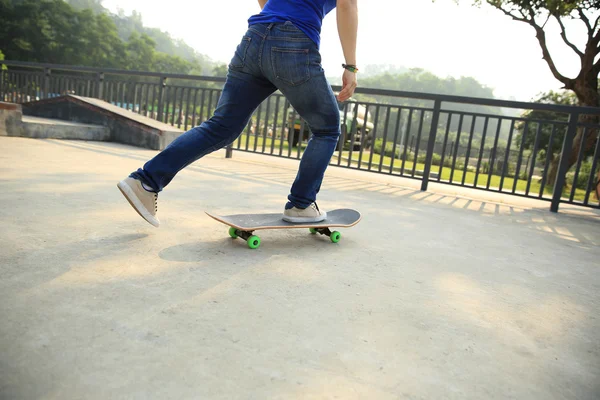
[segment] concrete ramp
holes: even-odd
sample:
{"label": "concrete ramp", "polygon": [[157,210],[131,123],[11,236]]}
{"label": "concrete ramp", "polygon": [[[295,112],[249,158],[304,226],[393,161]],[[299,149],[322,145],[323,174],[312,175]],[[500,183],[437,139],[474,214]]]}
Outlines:
{"label": "concrete ramp", "polygon": [[[50,119],[57,119],[76,123],[106,127],[109,132],[108,139],[101,139],[157,150],[162,150],[183,132],[172,126],[118,107],[102,100],[71,95],[67,95],[49,99],[22,104],[23,115]],[[87,140],[100,140],[88,138]]]}
{"label": "concrete ramp", "polygon": [[108,127],[100,125],[93,125],[61,120],[26,116],[22,116],[22,137],[34,138],[51,139],[85,140],[94,141],[110,141],[110,131]]}
{"label": "concrete ramp", "polygon": [[0,102],[0,136],[21,136],[22,118],[22,110],[20,104]]}

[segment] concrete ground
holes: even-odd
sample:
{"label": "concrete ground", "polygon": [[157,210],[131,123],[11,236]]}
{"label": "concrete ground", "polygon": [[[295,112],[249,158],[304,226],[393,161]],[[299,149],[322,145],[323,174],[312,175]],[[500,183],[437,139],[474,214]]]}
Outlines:
{"label": "concrete ground", "polygon": [[417,190],[418,181],[330,167],[320,197],[321,208],[353,207],[364,213],[360,225],[343,231],[339,245],[303,230],[262,231],[262,248],[250,251],[243,241],[229,239],[226,227],[204,215],[204,210],[231,213],[281,210],[298,161],[234,152],[234,159],[225,159],[223,151],[212,154],[181,172],[159,197],[160,229],[148,225],[131,208],[115,184],[157,152],[112,143],[0,138],[0,143],[0,399],[570,399],[599,399],[600,391],[600,214],[592,210],[562,206],[560,214],[549,213],[547,203],[439,185],[424,193]]}

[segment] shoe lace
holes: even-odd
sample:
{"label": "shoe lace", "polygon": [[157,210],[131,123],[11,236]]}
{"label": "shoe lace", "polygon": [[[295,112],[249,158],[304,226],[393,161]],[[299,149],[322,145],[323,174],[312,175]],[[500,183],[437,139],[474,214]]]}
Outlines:
{"label": "shoe lace", "polygon": [[158,210],[158,204],[157,200],[158,198],[158,194],[156,193],[154,193],[154,200],[155,210],[155,214]]}

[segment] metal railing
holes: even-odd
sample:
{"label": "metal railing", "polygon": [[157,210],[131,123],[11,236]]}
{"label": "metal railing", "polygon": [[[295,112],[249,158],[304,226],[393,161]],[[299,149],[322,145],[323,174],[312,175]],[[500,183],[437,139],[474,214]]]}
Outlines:
{"label": "metal railing", "polygon": [[[427,190],[429,181],[549,201],[551,211],[557,212],[560,202],[599,208],[595,193],[600,154],[600,108],[555,105],[376,89],[358,88],[354,99],[340,104],[342,135],[330,164],[337,167],[356,169],[422,180],[421,190]],[[210,118],[218,101],[225,78],[143,72],[9,61],[1,61],[8,68],[0,72],[0,101],[23,103],[72,93],[82,96],[98,98],[132,111],[186,130]],[[229,158],[234,150],[259,153],[273,156],[300,159],[311,135],[310,128],[281,93],[276,92],[258,107],[248,125],[226,152]],[[527,111],[545,111],[549,117],[534,119],[523,114]]]}

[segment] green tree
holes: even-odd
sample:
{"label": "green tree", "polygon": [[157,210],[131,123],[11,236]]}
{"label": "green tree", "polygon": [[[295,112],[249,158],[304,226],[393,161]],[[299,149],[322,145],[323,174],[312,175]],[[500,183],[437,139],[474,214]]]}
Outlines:
{"label": "green tree", "polygon": [[[158,45],[153,36],[158,37],[164,48],[177,48],[177,44],[165,32],[144,28],[140,13],[135,13],[129,18],[122,12],[117,16],[112,15],[103,7],[100,0],[12,0],[0,0],[0,46],[8,59],[37,62],[129,69],[185,74],[193,73],[202,74],[202,68],[195,54],[188,58],[177,55],[176,52],[162,53],[157,50]],[[120,31],[128,32],[127,41],[120,37]]]}
{"label": "green tree", "polygon": [[153,62],[151,69],[156,72],[162,72],[178,74],[189,74],[192,68],[192,64],[181,58],[176,56],[172,56],[164,53],[156,53]]}
{"label": "green tree", "polygon": [[[361,85],[372,88],[455,95],[488,98],[494,98],[493,90],[471,77],[451,78],[441,78],[426,70],[419,68],[412,68],[406,72],[398,74],[386,73],[361,79]],[[389,104],[405,106],[431,107],[431,101],[422,100],[357,94],[354,98],[357,100],[382,104]],[[497,107],[453,104],[445,107],[454,111],[460,111],[476,113],[502,114],[502,110]],[[484,126],[484,120],[480,118],[476,120],[474,138],[481,137]],[[388,128],[392,132],[396,129],[397,110],[392,110]],[[455,114],[450,124],[451,132],[459,129],[459,119]],[[379,128],[385,125],[384,114],[379,114]],[[508,126],[504,126],[500,134],[506,137]],[[418,124],[412,123],[411,131],[418,131]],[[424,122],[428,124],[431,114],[427,114]],[[370,108],[370,115],[374,118],[374,108]],[[495,128],[491,126],[487,128],[491,131]],[[463,127],[463,132],[467,128]],[[379,129],[380,134],[383,129]]]}
{"label": "green tree", "polygon": [[95,23],[91,26],[94,28],[90,31],[89,42],[89,47],[90,51],[88,55],[90,64],[92,65],[117,68],[122,67],[122,61],[127,57],[126,49],[126,45],[119,37],[114,23],[107,14],[97,14],[95,18]]}
{"label": "green tree", "polygon": [[[560,152],[562,147],[562,138],[560,134],[564,130],[559,129],[550,123],[543,123],[539,126],[538,151],[544,158],[549,150],[551,157],[552,162]],[[578,100],[574,93],[564,90],[559,91],[551,91],[543,93],[536,98],[534,102],[540,104],[571,105],[578,105]],[[515,143],[523,143],[523,147],[527,149],[534,149],[538,127],[538,122],[528,123],[528,131],[524,138],[526,122],[520,121],[515,126],[518,133]],[[568,114],[541,110],[531,110],[523,113],[522,117],[528,120],[537,121],[554,121],[567,123],[568,119]],[[553,129],[555,133],[550,144]]]}
{"label": "green tree", "polygon": [[81,10],[88,9],[92,10],[96,14],[104,13],[107,11],[102,4],[102,0],[64,0],[70,5],[77,10]]}
{"label": "green tree", "polygon": [[144,26],[141,13],[134,10],[131,15],[127,16],[122,9],[115,15],[111,13],[111,17],[115,23],[120,37],[124,40],[128,40],[134,32],[139,35],[146,35],[154,41],[155,45],[155,50],[175,57],[178,57],[192,64],[195,64],[196,69],[202,71],[201,65],[207,65],[210,72],[210,67],[214,64],[207,56],[200,54],[182,40],[173,39],[168,33],[156,28],[149,28]]}
{"label": "green tree", "polygon": [[125,57],[125,45],[118,37],[115,25],[105,14],[94,15],[90,10],[77,11],[61,0],[48,0],[44,1],[28,0],[16,1],[0,0],[0,45],[6,53],[7,58],[25,61],[108,67],[116,67]]}
{"label": "green tree", "polygon": [[[362,78],[361,85],[367,87],[384,89],[445,94],[459,95],[488,98],[494,98],[493,90],[483,85],[473,78],[469,77],[462,77],[458,79],[450,77],[443,79],[421,68],[412,68],[406,72],[397,74],[385,73],[378,75]],[[418,102],[418,105],[426,106],[429,102]],[[472,106],[468,106],[469,109],[473,110]],[[492,111],[490,108],[484,111]]]}
{"label": "green tree", "polygon": [[[564,85],[562,88],[574,92],[580,106],[600,107],[600,95],[598,89],[598,78],[600,71],[600,59],[596,59],[600,52],[600,0],[470,0],[477,4],[486,3],[499,10],[512,19],[529,25],[533,30],[541,50],[542,56],[554,77]],[[548,47],[546,24],[551,19],[557,22],[560,29],[560,38],[573,52],[580,62],[580,69],[575,77],[570,77],[560,72]],[[595,144],[596,135],[592,133],[584,137],[584,129],[579,129],[575,138],[572,152],[569,156],[569,168],[577,161],[578,149],[585,138],[584,147],[585,151],[589,151]],[[585,42],[577,44],[571,40],[565,25],[566,20],[579,20],[587,35]],[[551,168],[549,178],[550,182],[554,182],[558,166],[560,162],[560,157],[556,157]],[[600,119],[596,116],[584,115],[579,120],[585,123],[598,123]]]}
{"label": "green tree", "polygon": [[148,35],[144,34],[140,35],[136,32],[133,32],[127,44],[128,62],[128,68],[134,70],[149,71],[154,61],[155,43]]}
{"label": "green tree", "polygon": [[226,77],[228,72],[228,66],[225,64],[221,64],[223,65],[218,65],[213,68],[213,76],[222,77]]}

